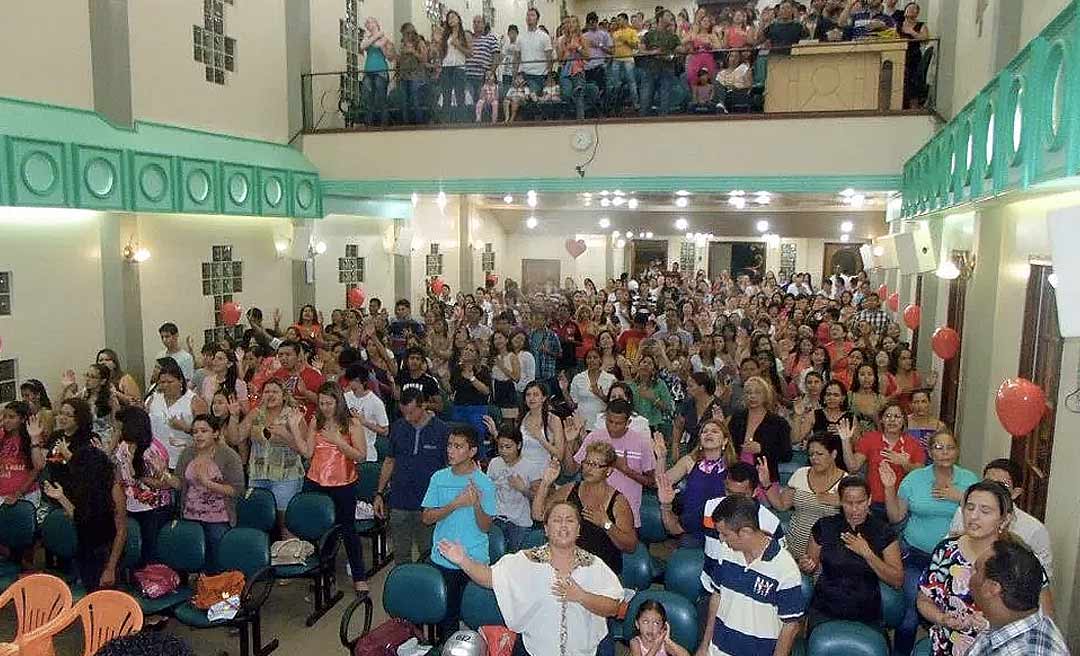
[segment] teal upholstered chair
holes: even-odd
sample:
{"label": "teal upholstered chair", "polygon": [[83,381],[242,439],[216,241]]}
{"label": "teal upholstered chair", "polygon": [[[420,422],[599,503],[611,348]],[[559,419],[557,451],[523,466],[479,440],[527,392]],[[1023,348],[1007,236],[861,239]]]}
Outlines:
{"label": "teal upholstered chair", "polygon": [[701,583],[701,575],[704,565],[704,553],[702,549],[678,549],[667,559],[664,581],[664,588],[668,591],[679,594],[692,603],[696,603],[704,595],[705,591]]}
{"label": "teal upholstered chair", "polygon": [[276,501],[272,492],[268,489],[256,488],[248,488],[236,503],[237,527],[253,528],[269,534],[273,532],[276,524]]}
{"label": "teal upholstered chair", "polygon": [[201,572],[204,568],[206,555],[205,535],[202,527],[193,521],[173,520],[162,527],[158,534],[154,561],[167,565],[180,575],[181,584],[174,592],[157,598],[145,597],[136,583],[122,587],[124,591],[136,598],[145,615],[152,615],[167,612],[188,601],[192,595],[192,589],[187,583],[188,574]]}
{"label": "teal upholstered chair", "polygon": [[625,588],[635,590],[644,590],[650,587],[654,579],[655,572],[653,559],[644,543],[639,542],[634,552],[622,554],[622,571],[619,578]]}
{"label": "teal upholstered chair", "polygon": [[340,544],[340,527],[336,525],[333,501],[325,495],[312,492],[303,492],[294,496],[286,509],[285,526],[294,535],[315,545],[315,552],[302,564],[273,566],[274,576],[282,579],[305,578],[313,581],[313,613],[306,618],[306,626],[312,626],[344,596],[335,583],[335,563]]}
{"label": "teal upholstered chair", "polygon": [[696,606],[678,593],[659,590],[645,590],[636,594],[630,602],[622,629],[622,638],[628,642],[636,635],[635,619],[640,605],[649,599],[663,604],[671,630],[672,639],[691,653],[695,652],[699,643],[700,633]]}
{"label": "teal upholstered chair", "polygon": [[846,656],[889,656],[889,648],[884,635],[880,630],[863,623],[843,620],[834,620],[817,625],[811,633],[807,643],[807,656],[833,656],[839,654]]}
{"label": "teal upholstered chair", "polygon": [[662,522],[659,500],[654,494],[646,493],[642,495],[640,509],[641,526],[638,530],[639,539],[647,544],[654,544],[666,541],[669,536]]}
{"label": "teal upholstered chair", "polygon": [[[384,519],[374,517],[370,519],[356,520],[355,529],[359,538],[371,540],[372,567],[366,572],[366,577],[370,578],[392,561],[394,554],[390,553],[389,530],[389,523]],[[358,500],[363,501],[369,504],[374,504],[381,467],[381,462],[368,462],[360,463],[358,467]]]}
{"label": "teal upholstered chair", "polygon": [[470,581],[467,585],[463,593],[461,605],[461,611],[462,619],[466,625],[475,630],[479,630],[479,627],[487,625],[504,625],[505,621],[499,609],[494,591]]}

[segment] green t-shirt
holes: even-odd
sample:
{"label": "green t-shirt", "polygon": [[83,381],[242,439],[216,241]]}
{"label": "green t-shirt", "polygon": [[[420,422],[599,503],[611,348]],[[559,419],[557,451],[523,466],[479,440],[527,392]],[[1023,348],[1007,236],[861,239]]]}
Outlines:
{"label": "green t-shirt", "polygon": [[673,55],[681,44],[681,40],[676,33],[654,29],[646,33],[643,41],[645,50],[660,50],[658,54],[649,55],[646,60],[646,65],[648,69],[655,72],[668,71],[674,71],[675,63]]}

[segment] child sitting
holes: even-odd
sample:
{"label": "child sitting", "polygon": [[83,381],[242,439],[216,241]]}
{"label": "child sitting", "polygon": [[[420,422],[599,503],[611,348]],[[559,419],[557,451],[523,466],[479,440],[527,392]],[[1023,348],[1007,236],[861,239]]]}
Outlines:
{"label": "child sitting", "polygon": [[558,79],[555,73],[550,73],[547,79],[540,98],[539,102],[544,103],[557,103],[562,101],[561,93],[561,89],[559,85]]}
{"label": "child sitting", "polygon": [[518,72],[515,77],[511,88],[507,91],[504,103],[504,108],[505,122],[508,123],[516,120],[518,112],[522,104],[531,100],[535,100],[535,96],[527,84],[523,73]]}
{"label": "child sitting", "polygon": [[670,634],[671,630],[666,617],[666,610],[662,604],[654,600],[647,600],[639,606],[635,620],[635,624],[638,634],[630,641],[630,650],[631,656],[689,656],[689,652],[673,640]]}
{"label": "child sitting", "polygon": [[476,112],[476,122],[481,122],[484,108],[485,106],[489,106],[491,110],[493,124],[498,120],[498,99],[499,95],[495,72],[490,70],[486,75],[484,82],[479,90],[475,108]]}
{"label": "child sitting", "polygon": [[701,68],[698,73],[696,78],[690,88],[691,92],[691,111],[697,113],[704,113],[713,110],[713,101],[714,91],[709,70],[705,68]]}

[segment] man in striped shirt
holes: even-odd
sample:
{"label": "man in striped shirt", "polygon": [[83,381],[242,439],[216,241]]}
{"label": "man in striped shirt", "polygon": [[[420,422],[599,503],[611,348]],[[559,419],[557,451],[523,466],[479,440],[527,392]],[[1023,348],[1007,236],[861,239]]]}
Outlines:
{"label": "man in striped shirt", "polygon": [[707,621],[697,656],[788,656],[793,646],[806,605],[801,585],[801,574],[793,558],[777,540],[762,530],[759,524],[758,503],[749,497],[728,496],[717,505],[715,515],[718,532],[722,540],[718,559],[708,563],[703,581],[710,593]]}
{"label": "man in striped shirt", "polygon": [[470,52],[465,64],[467,86],[474,103],[479,99],[479,92],[487,73],[494,70],[496,64],[499,60],[499,40],[497,36],[492,34],[485,18],[481,15],[473,16],[473,37]]}

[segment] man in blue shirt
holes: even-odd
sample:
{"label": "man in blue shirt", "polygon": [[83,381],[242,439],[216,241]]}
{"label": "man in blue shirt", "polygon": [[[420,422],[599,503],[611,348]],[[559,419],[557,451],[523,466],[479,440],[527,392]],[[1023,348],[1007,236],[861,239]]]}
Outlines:
{"label": "man in blue shirt", "polygon": [[896,28],[893,18],[883,10],[883,0],[849,0],[848,5],[838,20],[839,25],[847,27],[847,39],[859,39],[869,37],[872,33]]}
{"label": "man in blue shirt", "polygon": [[[444,540],[459,543],[473,562],[489,564],[489,544],[488,535],[496,509],[496,492],[493,482],[478,466],[476,459],[480,438],[471,425],[455,424],[451,430],[446,448],[448,467],[439,470],[432,476],[422,503],[422,522],[428,526],[434,525],[434,538],[436,542]],[[461,597],[469,578],[459,566],[447,560],[439,550],[433,550],[431,561],[441,572],[446,582],[447,594],[447,615],[439,626],[440,638],[445,639],[457,628],[460,618]]]}
{"label": "man in blue shirt", "polygon": [[536,380],[542,384],[549,395],[557,393],[558,389],[556,376],[557,360],[562,354],[562,346],[557,334],[547,325],[545,314],[537,310],[532,312],[530,316],[529,349],[532,353],[536,362]]}
{"label": "man in blue shirt", "polygon": [[449,427],[427,409],[422,390],[412,388],[402,391],[399,407],[402,416],[391,425],[389,433],[390,448],[381,468],[374,506],[375,515],[382,520],[389,516],[393,552],[397,563],[414,562],[413,547],[417,548],[417,560],[422,560],[432,548],[432,529],[421,521],[421,503],[433,475],[446,464]]}
{"label": "man in blue shirt", "polygon": [[411,304],[409,300],[403,298],[396,301],[394,312],[396,317],[388,324],[389,347],[394,353],[396,359],[400,362],[404,355],[409,335],[414,335],[421,338],[424,336],[424,326],[411,316]]}

